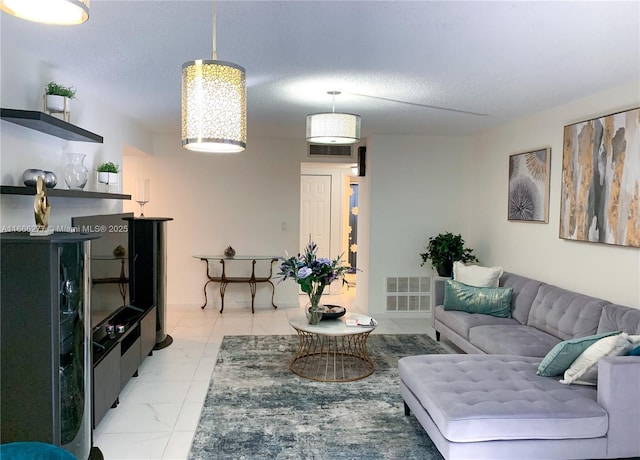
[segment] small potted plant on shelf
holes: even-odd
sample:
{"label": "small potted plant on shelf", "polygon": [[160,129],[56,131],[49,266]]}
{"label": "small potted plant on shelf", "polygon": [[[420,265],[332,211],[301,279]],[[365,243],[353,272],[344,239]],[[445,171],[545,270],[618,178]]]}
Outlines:
{"label": "small potted plant on shelf", "polygon": [[98,182],[100,183],[107,184],[107,188],[109,185],[118,184],[118,179],[119,165],[109,161],[110,162],[104,162],[98,165],[97,169],[98,175]]}
{"label": "small potted plant on shelf", "polygon": [[48,112],[59,112],[67,114],[70,112],[70,100],[75,98],[76,90],[72,87],[64,86],[52,81],[45,86],[45,107]]}
{"label": "small potted plant on shelf", "polygon": [[453,264],[455,261],[468,262],[478,262],[477,258],[473,253],[473,249],[464,247],[464,241],[460,235],[455,235],[449,232],[430,237],[427,245],[426,252],[420,254],[422,260],[421,267],[429,260],[440,276],[451,277]]}

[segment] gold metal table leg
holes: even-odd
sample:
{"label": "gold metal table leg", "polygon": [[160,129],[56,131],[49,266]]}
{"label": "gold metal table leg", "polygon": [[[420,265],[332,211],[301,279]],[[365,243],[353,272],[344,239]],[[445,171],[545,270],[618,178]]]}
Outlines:
{"label": "gold metal table leg", "polygon": [[299,337],[299,344],[295,355],[289,365],[290,370],[301,377],[322,382],[346,382],[358,380],[368,377],[375,371],[375,366],[369,355],[366,344],[370,331],[338,336],[324,335],[302,331],[296,329]]}

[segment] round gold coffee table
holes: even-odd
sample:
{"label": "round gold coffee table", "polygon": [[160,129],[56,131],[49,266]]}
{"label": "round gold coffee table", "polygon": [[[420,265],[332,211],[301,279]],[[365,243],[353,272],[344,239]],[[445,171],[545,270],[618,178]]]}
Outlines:
{"label": "round gold coffee table", "polygon": [[369,355],[367,348],[367,340],[370,333],[375,329],[377,324],[370,326],[347,326],[345,321],[349,319],[354,320],[365,316],[357,314],[349,314],[337,319],[321,321],[319,325],[310,325],[305,315],[301,314],[290,319],[289,323],[297,332],[299,339],[298,349],[289,366],[290,370],[301,377],[322,382],[345,382],[358,380],[369,376],[374,372],[375,366]]}

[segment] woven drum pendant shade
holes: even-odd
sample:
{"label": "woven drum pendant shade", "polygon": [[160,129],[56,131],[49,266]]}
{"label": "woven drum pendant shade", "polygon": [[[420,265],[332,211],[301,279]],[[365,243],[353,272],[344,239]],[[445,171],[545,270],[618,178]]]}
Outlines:
{"label": "woven drum pendant shade", "polygon": [[187,149],[200,152],[235,153],[243,151],[246,146],[246,80],[244,68],[232,63],[214,60],[197,60],[184,63],[182,67],[182,145]]}

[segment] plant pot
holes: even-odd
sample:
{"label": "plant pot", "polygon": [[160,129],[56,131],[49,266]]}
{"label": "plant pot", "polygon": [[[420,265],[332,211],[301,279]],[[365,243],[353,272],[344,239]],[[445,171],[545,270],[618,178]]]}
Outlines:
{"label": "plant pot", "polygon": [[102,172],[98,172],[98,181],[99,183],[108,184],[118,184],[118,173]]}
{"label": "plant pot", "polygon": [[46,106],[48,111],[55,112],[70,112],[70,99],[66,97],[58,95],[46,95]]}
{"label": "plant pot", "polygon": [[439,276],[451,278],[452,276],[452,269],[453,263],[451,262],[446,262],[442,264],[435,265],[436,270]]}

